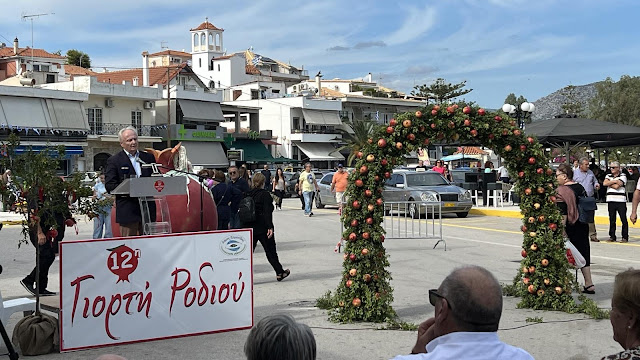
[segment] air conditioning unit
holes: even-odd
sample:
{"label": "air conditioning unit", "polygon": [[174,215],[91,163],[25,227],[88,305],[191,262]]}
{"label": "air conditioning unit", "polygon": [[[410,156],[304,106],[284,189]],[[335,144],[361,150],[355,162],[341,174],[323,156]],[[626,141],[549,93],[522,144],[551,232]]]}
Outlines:
{"label": "air conditioning unit", "polygon": [[105,101],[105,107],[109,108],[113,108],[114,107],[114,103],[113,99],[109,98],[108,97]]}
{"label": "air conditioning unit", "polygon": [[154,107],[154,102],[150,101],[144,101],[144,104],[143,102],[144,109],[153,109]]}

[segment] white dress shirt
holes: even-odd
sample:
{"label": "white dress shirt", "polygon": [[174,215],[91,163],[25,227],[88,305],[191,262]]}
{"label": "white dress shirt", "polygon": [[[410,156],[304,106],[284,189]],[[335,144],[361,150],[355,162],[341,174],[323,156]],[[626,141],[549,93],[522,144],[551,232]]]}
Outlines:
{"label": "white dress shirt", "polygon": [[433,340],[426,345],[427,353],[396,356],[393,360],[425,360],[448,359],[483,360],[494,360],[498,359],[513,360],[533,360],[534,358],[524,350],[507,344],[499,340],[498,336],[496,332],[454,332],[439,337]]}
{"label": "white dress shirt", "polygon": [[139,162],[138,163],[139,154],[138,150],[135,154],[136,155],[131,155],[130,153],[125,150],[123,150],[127,155],[135,171],[136,175],[136,177],[140,177],[141,175],[141,166]]}

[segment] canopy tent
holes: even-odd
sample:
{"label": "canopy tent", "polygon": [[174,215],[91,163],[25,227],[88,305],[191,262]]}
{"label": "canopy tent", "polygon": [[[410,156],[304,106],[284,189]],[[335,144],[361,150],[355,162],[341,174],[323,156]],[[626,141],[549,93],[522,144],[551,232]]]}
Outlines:
{"label": "canopy tent", "polygon": [[445,162],[449,161],[453,161],[465,159],[471,159],[478,160],[482,159],[482,155],[476,155],[468,154],[459,153],[455,154],[442,157],[440,160]]}
{"label": "canopy tent", "polygon": [[580,146],[602,147],[640,145],[640,127],[637,127],[591,119],[579,118],[573,115],[560,115],[560,116],[547,120],[535,122],[526,126],[525,131],[526,134],[536,136],[541,143],[565,149],[566,155],[573,148]]}

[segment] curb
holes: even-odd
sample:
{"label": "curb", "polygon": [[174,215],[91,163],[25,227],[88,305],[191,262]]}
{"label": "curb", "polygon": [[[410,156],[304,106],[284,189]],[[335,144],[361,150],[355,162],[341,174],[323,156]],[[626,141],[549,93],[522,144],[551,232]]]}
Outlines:
{"label": "curb", "polygon": [[[522,214],[518,211],[512,210],[488,209],[478,208],[472,208],[469,212],[469,214],[485,216],[490,216],[512,218],[521,218]],[[594,221],[596,225],[609,225],[609,220],[608,216],[595,216]],[[636,222],[636,224],[632,224],[629,220],[628,222],[629,228],[640,229],[640,221]],[[617,226],[621,226],[622,224],[619,218],[616,221]]]}

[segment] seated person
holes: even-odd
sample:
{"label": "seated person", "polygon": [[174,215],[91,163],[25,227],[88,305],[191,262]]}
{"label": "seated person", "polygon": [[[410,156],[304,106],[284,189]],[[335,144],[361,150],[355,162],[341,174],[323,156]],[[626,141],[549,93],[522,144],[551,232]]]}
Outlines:
{"label": "seated person", "polygon": [[247,360],[316,360],[316,344],[314,336],[311,330],[307,325],[296,322],[291,315],[278,315],[268,316],[259,321],[251,330],[245,343],[244,350]]}
{"label": "seated person", "polygon": [[623,347],[624,351],[619,353],[602,358],[602,360],[631,359],[636,359],[640,358],[640,294],[640,270],[629,269],[616,275],[611,303],[612,309],[610,315],[610,320],[613,330],[613,339]]}
{"label": "seated person", "polygon": [[420,324],[416,343],[412,350],[412,355],[397,356],[393,360],[424,360],[447,359],[486,359],[533,360],[532,356],[522,349],[507,344],[499,340],[497,333],[502,311],[503,300],[501,287],[496,278],[487,270],[478,266],[467,266],[455,270],[445,278],[438,289],[429,290],[429,301],[434,307],[435,313],[433,317]]}

